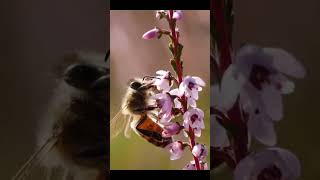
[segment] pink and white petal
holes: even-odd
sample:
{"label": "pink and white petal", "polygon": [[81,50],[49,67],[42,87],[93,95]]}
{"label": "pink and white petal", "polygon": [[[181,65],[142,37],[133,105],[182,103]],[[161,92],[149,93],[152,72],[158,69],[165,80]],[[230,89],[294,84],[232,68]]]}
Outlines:
{"label": "pink and white petal", "polygon": [[174,107],[180,109],[182,108],[182,104],[181,103],[178,99],[174,99]]}
{"label": "pink and white petal", "polygon": [[205,82],[199,77],[195,76],[191,77],[195,80],[196,84],[200,85],[201,86],[205,86]]}
{"label": "pink and white petal", "polygon": [[291,81],[287,80],[289,81],[286,81],[282,82],[282,86],[281,90],[282,94],[289,94],[293,92],[295,88],[295,84]]}
{"label": "pink and white petal", "polygon": [[266,115],[264,114],[260,114],[250,118],[248,121],[248,127],[249,133],[257,139],[257,140],[266,145],[271,146],[275,145],[277,140],[276,133],[274,128],[274,124],[270,118]]}
{"label": "pink and white petal", "polygon": [[206,162],[202,162],[201,164],[202,170],[209,170],[208,164]]}
{"label": "pink and white petal", "polygon": [[298,178],[301,174],[301,166],[300,162],[296,156],[291,152],[281,148],[273,147],[268,149],[275,151],[279,154],[280,159],[282,160],[281,167],[280,167],[283,171],[285,176],[288,177],[285,179],[294,179]]}
{"label": "pink and white petal", "polygon": [[191,97],[196,100],[198,100],[199,96],[198,94],[200,93],[195,89],[192,89],[191,92]]}
{"label": "pink and white petal", "polygon": [[189,163],[182,169],[185,170],[196,170],[195,164]]}
{"label": "pink and white petal", "polygon": [[266,86],[264,86],[261,93],[261,98],[265,107],[265,112],[270,116],[272,120],[278,121],[282,119],[283,115],[283,105],[281,91],[277,90],[274,86],[268,85]]}
{"label": "pink and white petal", "polygon": [[201,129],[200,128],[196,128],[195,130],[194,128],[194,133],[196,137],[201,137]]}
{"label": "pink and white petal", "polygon": [[178,88],[174,88],[176,89],[171,89],[173,90],[169,91],[169,94],[177,96],[179,96],[179,89]]}
{"label": "pink and white petal", "polygon": [[261,53],[261,48],[257,46],[249,44],[242,46],[237,52],[235,56],[235,67],[236,65],[235,72],[236,74],[240,74],[241,73],[244,77],[244,79],[249,79],[250,74],[253,64],[258,62],[259,61]]}
{"label": "pink and white petal", "polygon": [[219,107],[223,107],[225,109],[230,109],[234,104],[236,100],[239,95],[240,91],[242,87],[242,83],[236,79],[234,77],[234,66],[231,65],[225,72],[222,78],[221,89],[221,94],[220,92],[221,97],[221,101]]}
{"label": "pink and white petal", "polygon": [[182,82],[179,86],[179,87],[178,91],[179,89],[178,93],[179,92],[178,96],[181,97],[185,94],[186,89],[185,86],[182,85]]}
{"label": "pink and white petal", "polygon": [[302,64],[292,55],[286,51],[282,49],[278,48],[263,48],[263,51],[267,54],[273,58],[273,64],[276,69],[283,73],[296,78],[301,78],[305,77],[306,73],[306,71]]}
{"label": "pink and white petal", "polygon": [[187,102],[189,106],[194,107],[196,107],[197,106],[196,101],[192,98],[187,98]]}
{"label": "pink and white petal", "polygon": [[241,160],[237,165],[234,171],[234,180],[253,180],[250,178],[252,178],[251,174],[253,170],[257,163],[255,161],[251,155],[248,155],[248,156]]}
{"label": "pink and white petal", "polygon": [[293,92],[295,88],[295,84],[291,81],[285,76],[279,73],[280,74],[278,74],[271,76],[271,80],[275,87],[279,89],[280,90],[282,94],[289,94]]}
{"label": "pink and white petal", "polygon": [[201,109],[197,108],[197,110],[201,117],[202,119],[204,117],[204,113]]}

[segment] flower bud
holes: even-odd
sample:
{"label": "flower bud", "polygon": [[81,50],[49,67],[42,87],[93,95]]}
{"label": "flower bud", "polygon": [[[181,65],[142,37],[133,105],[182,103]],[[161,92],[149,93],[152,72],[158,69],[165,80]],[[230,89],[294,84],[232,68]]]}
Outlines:
{"label": "flower bud", "polygon": [[208,154],[208,150],[204,144],[198,144],[194,146],[192,150],[192,154],[196,157],[200,159],[200,160],[205,159]]}
{"label": "flower bud", "polygon": [[150,30],[143,34],[142,38],[146,40],[148,40],[152,39],[156,37],[159,31],[159,29],[155,27],[155,28]]}
{"label": "flower bud", "polygon": [[175,12],[174,10],[173,17],[172,18],[177,20],[181,20],[183,16],[183,15],[181,10],[176,10]]}

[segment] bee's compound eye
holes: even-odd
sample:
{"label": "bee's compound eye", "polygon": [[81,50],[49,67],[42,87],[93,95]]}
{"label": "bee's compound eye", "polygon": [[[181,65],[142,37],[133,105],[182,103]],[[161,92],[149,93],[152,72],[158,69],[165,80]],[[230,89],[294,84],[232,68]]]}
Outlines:
{"label": "bee's compound eye", "polygon": [[99,68],[92,65],[84,64],[75,64],[70,66],[66,69],[66,70],[64,74],[64,79],[68,84],[77,88],[85,89],[89,88],[92,84],[93,83],[101,77],[103,76],[103,74],[100,70],[99,72]]}
{"label": "bee's compound eye", "polygon": [[134,81],[130,83],[130,87],[135,90],[136,90],[141,87],[142,84],[140,82]]}

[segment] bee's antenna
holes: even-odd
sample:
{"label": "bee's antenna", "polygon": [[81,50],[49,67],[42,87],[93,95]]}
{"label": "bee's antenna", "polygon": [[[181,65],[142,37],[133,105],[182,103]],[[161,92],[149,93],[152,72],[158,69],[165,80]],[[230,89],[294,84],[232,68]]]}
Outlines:
{"label": "bee's antenna", "polygon": [[143,82],[146,78],[155,79],[161,79],[155,76],[144,76],[143,78]]}
{"label": "bee's antenna", "polygon": [[107,62],[108,57],[109,59],[110,54],[110,50],[108,50],[108,52],[106,54],[105,58],[105,62]]}

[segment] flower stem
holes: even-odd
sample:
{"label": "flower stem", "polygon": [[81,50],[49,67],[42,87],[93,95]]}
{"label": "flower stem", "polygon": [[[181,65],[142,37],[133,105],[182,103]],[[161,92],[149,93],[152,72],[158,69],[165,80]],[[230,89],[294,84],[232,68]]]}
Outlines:
{"label": "flower stem", "polygon": [[[192,151],[192,150],[195,145],[195,136],[192,128],[189,126],[189,139],[191,147],[190,146],[190,151]],[[193,157],[195,162],[196,168],[197,170],[201,170],[200,166],[199,159],[193,155]]]}
{"label": "flower stem", "polygon": [[180,57],[178,57],[176,56],[178,52],[179,40],[178,33],[176,31],[176,22],[174,18],[173,20],[173,10],[169,10],[169,24],[172,35],[171,36],[174,48],[174,55],[177,69],[177,73],[179,85],[182,81],[182,75],[183,77],[182,70],[182,69]]}
{"label": "flower stem", "polygon": [[[169,10],[169,14],[168,21],[170,27],[171,33],[171,38],[173,45],[173,54],[176,66],[176,71],[178,78],[178,88],[181,83],[182,83],[183,79],[183,68],[181,62],[180,56],[178,56],[179,39],[179,35],[177,31],[176,33],[176,21],[177,20],[173,19],[173,15],[174,11],[173,10]],[[192,150],[195,145],[195,136],[193,131],[191,127],[189,127],[189,133],[188,133],[190,144],[190,151],[192,151]],[[181,99],[182,99],[183,114],[184,113],[187,111],[187,101],[185,96],[183,95]],[[197,157],[193,156],[197,170],[201,170],[199,160]]]}
{"label": "flower stem", "polygon": [[212,6],[213,12],[215,16],[215,25],[218,37],[217,38],[217,45],[220,53],[220,78],[224,72],[232,62],[231,57],[230,51],[231,47],[230,42],[230,36],[229,38],[230,31],[227,26],[226,19],[225,14],[226,16],[225,9],[225,0],[213,0],[212,2]]}
{"label": "flower stem", "polygon": [[[231,30],[232,25],[228,26],[228,20],[231,16],[232,10],[232,0],[213,0],[212,3],[214,25],[216,32],[216,43],[219,54],[219,77],[222,77],[224,73],[231,63],[232,63],[231,52],[232,47],[231,42]],[[212,111],[217,115],[219,115],[218,121],[232,136],[231,140],[232,150],[233,148],[236,164],[245,157],[248,151],[247,147],[248,141],[247,125],[246,125],[239,102],[238,100],[232,108],[228,113],[229,120],[227,121],[223,120],[225,119],[223,114],[216,111]]]}

